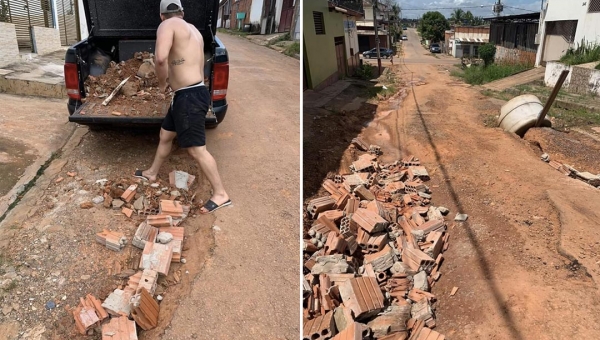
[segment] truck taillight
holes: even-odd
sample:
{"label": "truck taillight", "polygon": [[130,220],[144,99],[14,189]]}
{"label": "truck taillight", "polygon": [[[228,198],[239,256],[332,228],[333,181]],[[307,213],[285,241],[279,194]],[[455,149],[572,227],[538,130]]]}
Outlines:
{"label": "truck taillight", "polygon": [[64,74],[65,84],[67,91],[68,96],[73,99],[77,100],[81,100],[81,94],[79,88],[79,76],[77,68],[77,64],[73,63],[65,63],[64,68]]}
{"label": "truck taillight", "polygon": [[228,62],[224,62],[220,63],[214,63],[214,74],[212,90],[213,90],[212,97],[213,101],[225,99],[227,93],[229,73],[229,66]]}

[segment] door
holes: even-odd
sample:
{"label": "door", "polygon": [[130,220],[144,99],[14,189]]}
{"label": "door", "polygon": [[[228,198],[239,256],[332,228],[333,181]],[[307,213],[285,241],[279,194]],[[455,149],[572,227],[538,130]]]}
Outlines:
{"label": "door", "polygon": [[18,45],[19,49],[24,51],[33,52],[33,43],[32,26],[47,27],[54,27],[54,25],[50,0],[2,0],[3,5],[0,9],[0,21],[8,22],[14,24],[16,32]]}
{"label": "door", "polygon": [[282,9],[280,20],[278,28],[278,32],[286,32],[290,31],[291,26],[294,12],[294,0],[283,0]]}
{"label": "door", "polygon": [[345,47],[344,38],[343,36],[341,37],[335,37],[334,39],[336,55],[337,65],[338,74],[340,78],[343,78],[346,72],[345,57]]}

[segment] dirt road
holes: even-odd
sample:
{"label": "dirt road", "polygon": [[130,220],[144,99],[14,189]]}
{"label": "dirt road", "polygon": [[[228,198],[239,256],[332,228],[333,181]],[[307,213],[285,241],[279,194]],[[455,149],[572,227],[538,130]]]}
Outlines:
{"label": "dirt road", "polygon": [[[270,339],[295,338],[299,331],[298,291],[299,101],[299,62],[266,48],[252,44],[244,39],[220,35],[230,52],[229,108],[226,119],[217,129],[207,131],[207,145],[219,165],[222,179],[235,205],[207,217],[194,213],[184,222],[186,239],[183,254],[186,264],[172,264],[171,274],[159,280],[158,292],[162,295],[159,328],[140,334],[140,339]],[[129,245],[120,253],[108,251],[94,241],[94,235],[104,228],[121,231],[130,239],[143,216],[128,219],[117,210],[107,209],[100,204],[86,210],[79,206],[102,192],[96,180],[106,179],[122,186],[130,183],[132,170],[150,166],[158,140],[156,131],[119,131],[87,132],[87,128],[78,128],[73,137],[33,187],[0,225],[0,296],[1,306],[0,339],[76,339],[73,317],[63,307],[74,306],[89,292],[102,299],[124,282],[112,275],[117,267],[129,268],[137,251]],[[184,151],[176,147],[158,176],[164,185],[170,171],[177,169],[197,175],[202,174]],[[210,195],[208,182],[201,176],[192,189],[205,201]],[[46,310],[46,302],[54,302],[58,308]]]}
{"label": "dirt road", "polygon": [[[337,120],[346,120],[355,125],[343,129],[342,140],[347,145],[352,136],[346,135],[356,128],[367,143],[381,145],[384,153],[381,162],[391,162],[408,155],[416,155],[428,169],[432,179],[429,185],[434,194],[433,205],[449,206],[452,218],[457,212],[469,214],[469,221],[449,227],[450,246],[441,269],[442,277],[432,291],[438,298],[436,330],[453,339],[564,339],[569,338],[600,339],[600,328],[595,321],[600,315],[600,302],[597,283],[599,276],[600,234],[597,227],[600,222],[600,191],[582,182],[566,177],[539,159],[542,152],[537,146],[495,128],[485,128],[484,120],[498,113],[501,103],[481,95],[478,90],[450,77],[449,69],[454,63],[423,55],[424,49],[419,46],[415,34],[411,32],[405,50],[405,63],[395,67],[404,89],[397,98],[380,103],[376,108],[366,107],[356,112],[340,113],[329,123],[337,128]],[[319,157],[340,156],[328,162],[341,167],[349,165],[350,152],[321,154],[315,150]],[[305,117],[305,121],[320,121],[325,113],[316,112],[319,116]],[[570,162],[561,155],[550,156],[559,161]],[[455,296],[449,296],[453,287],[460,288]],[[321,133],[327,130],[321,122]]]}

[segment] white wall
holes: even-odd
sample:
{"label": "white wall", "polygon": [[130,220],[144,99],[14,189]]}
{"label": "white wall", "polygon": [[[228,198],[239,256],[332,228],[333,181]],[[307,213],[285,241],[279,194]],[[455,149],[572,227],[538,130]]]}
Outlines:
{"label": "white wall", "polygon": [[78,0],[79,18],[80,23],[81,39],[83,40],[87,38],[89,34],[88,33],[88,29],[86,20],[85,15],[85,11],[83,5],[83,0]]}
{"label": "white wall", "polygon": [[263,8],[264,2],[264,0],[252,0],[252,2],[250,12],[250,22],[253,23],[257,22],[260,23]]}
{"label": "white wall", "polygon": [[600,43],[600,13],[587,13],[588,9],[589,1],[557,0],[548,0],[546,10],[542,14],[543,20],[540,29],[541,43],[538,48],[538,53],[536,63],[538,66],[542,61],[543,53],[546,41],[545,36],[546,22],[550,21],[573,20],[578,20],[576,35],[575,34],[574,43],[572,47],[576,46],[584,40],[588,42],[595,42]]}
{"label": "white wall", "polygon": [[[356,26],[356,21],[355,17],[346,16],[343,21],[348,21],[354,23],[353,28],[345,28],[346,56],[349,57],[354,56],[350,52],[350,48],[352,48],[355,54],[359,52],[358,37]],[[344,22],[344,28],[346,25]]]}

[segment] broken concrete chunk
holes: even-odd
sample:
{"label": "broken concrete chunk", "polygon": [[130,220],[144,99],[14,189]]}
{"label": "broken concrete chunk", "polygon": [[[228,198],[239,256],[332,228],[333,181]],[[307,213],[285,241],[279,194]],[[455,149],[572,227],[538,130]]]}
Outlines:
{"label": "broken concrete chunk", "polygon": [[549,162],[550,160],[550,156],[546,153],[545,153],[541,155],[541,160],[545,162]]}
{"label": "broken concrete chunk", "polygon": [[337,255],[322,256],[316,257],[316,262],[311,271],[312,275],[319,275],[323,273],[331,273],[338,274],[347,273],[350,271],[350,267],[346,260],[344,255],[340,254],[335,254]]}
{"label": "broken concrete chunk", "polygon": [[421,299],[413,304],[411,308],[411,317],[417,320],[426,321],[429,319],[434,317],[433,311],[431,307],[428,299]]}
{"label": "broken concrete chunk", "polygon": [[119,199],[115,199],[112,201],[112,205],[113,209],[121,209],[124,204],[125,203],[121,200]]}
{"label": "broken concrete chunk", "polygon": [[132,244],[136,247],[143,250],[145,248],[146,242],[154,242],[158,233],[158,228],[154,227],[150,225],[146,222],[142,222],[139,226],[133,238]]}
{"label": "broken concrete chunk", "polygon": [[456,221],[463,222],[467,220],[468,219],[468,215],[466,214],[457,213],[457,215],[456,215],[454,220]]}
{"label": "broken concrete chunk", "polygon": [[133,204],[133,208],[138,211],[140,211],[144,209],[144,196],[142,195],[141,197],[136,200],[135,200]]}
{"label": "broken concrete chunk", "polygon": [[138,77],[143,78],[148,78],[155,74],[155,67],[149,62],[144,62],[139,68],[137,74]]}
{"label": "broken concrete chunk", "polygon": [[172,241],[173,239],[173,235],[167,232],[160,232],[157,237],[157,242],[164,244],[166,244]]}
{"label": "broken concrete chunk", "polygon": [[129,317],[131,310],[130,304],[130,300],[133,295],[133,292],[128,290],[115,289],[106,299],[102,305],[102,307],[112,315],[117,317],[123,315]]}
{"label": "broken concrete chunk", "polygon": [[437,207],[437,211],[438,209],[442,215],[446,216],[450,211],[448,208],[440,206],[441,207]]}
{"label": "broken concrete chunk", "polygon": [[420,271],[420,272],[413,276],[414,289],[415,288],[420,289],[420,290],[428,292],[429,290],[428,277],[426,272],[422,271]]}
{"label": "broken concrete chunk", "polygon": [[188,172],[180,171],[177,170],[170,173],[169,176],[170,181],[170,185],[182,190],[189,190],[189,188],[193,182],[195,178],[196,177],[187,173]]}
{"label": "broken concrete chunk", "polygon": [[95,204],[99,204],[104,202],[104,197],[102,196],[97,196],[93,198],[92,201]]}
{"label": "broken concrete chunk", "polygon": [[143,269],[151,269],[156,271],[160,274],[164,275],[168,275],[169,270],[172,259],[173,251],[173,245],[171,244],[164,245],[159,243],[146,242],[146,245],[142,254],[139,267]]}

